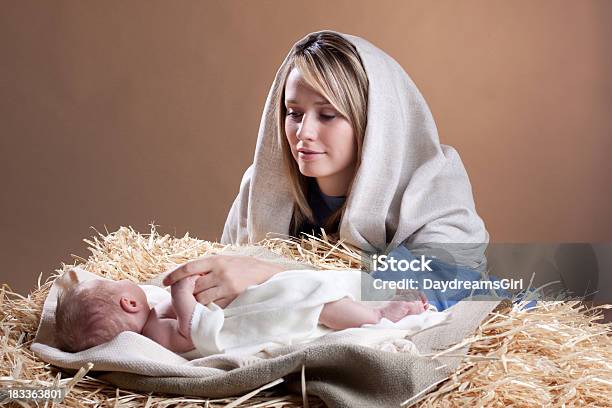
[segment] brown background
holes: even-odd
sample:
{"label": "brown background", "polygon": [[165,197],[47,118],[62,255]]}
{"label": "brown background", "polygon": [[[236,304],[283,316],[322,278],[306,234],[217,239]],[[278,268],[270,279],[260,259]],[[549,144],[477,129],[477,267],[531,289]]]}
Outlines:
{"label": "brown background", "polygon": [[22,292],[32,287],[39,273],[47,274],[64,262],[71,262],[70,253],[87,255],[82,239],[94,234],[90,226],[111,231],[125,224],[146,232],[148,222],[155,221],[164,233],[183,234],[187,231],[203,239],[219,240],[227,211],[238,189],[242,173],[251,162],[261,111],[272,79],[291,45],[308,32],[330,28],[364,37],[397,59],[421,89],[436,119],[442,142],[457,147],[471,177],[478,210],[484,219],[494,241],[612,241],[612,47],[612,1],[450,1],[435,2],[345,1],[274,2],[42,1],[2,1],[0,15],[0,100],[2,193],[0,202],[2,279]]}

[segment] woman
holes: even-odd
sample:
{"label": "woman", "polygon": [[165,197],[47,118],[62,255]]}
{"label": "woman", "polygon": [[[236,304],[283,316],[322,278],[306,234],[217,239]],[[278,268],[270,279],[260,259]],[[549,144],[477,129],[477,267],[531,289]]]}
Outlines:
{"label": "woman", "polygon": [[[298,235],[302,232],[317,233],[320,227],[366,252],[378,252],[405,259],[443,244],[443,252],[451,256],[440,272],[444,279],[461,272],[470,278],[479,277],[486,264],[484,253],[489,237],[483,222],[476,212],[469,179],[457,152],[451,147],[440,144],[432,115],[419,91],[401,66],[384,52],[362,38],[327,30],[309,34],[294,45],[277,73],[265,104],[253,163],[244,174],[238,195],[229,212],[221,242],[239,244],[259,242],[269,233]],[[171,273],[164,283],[169,284],[188,275],[202,273],[194,291],[202,304],[212,301],[223,307],[251,285],[263,282],[283,269],[273,264],[247,257],[211,256],[187,263]],[[443,309],[451,303],[442,301],[433,304]]]}

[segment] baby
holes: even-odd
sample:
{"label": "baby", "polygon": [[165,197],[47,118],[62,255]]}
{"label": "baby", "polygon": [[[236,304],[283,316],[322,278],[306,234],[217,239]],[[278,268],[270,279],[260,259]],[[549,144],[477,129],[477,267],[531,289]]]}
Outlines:
{"label": "baby", "polygon": [[[193,294],[195,282],[199,276],[192,276],[182,279],[171,286],[171,301],[163,302],[152,308],[148,304],[146,295],[141,287],[129,280],[113,281],[98,279],[79,282],[76,273],[71,270],[62,279],[63,290],[58,297],[56,312],[56,335],[58,347],[64,351],[77,352],[109,341],[122,331],[132,331],[146,336],[170,350],[177,353],[184,353],[195,349],[191,335],[191,324],[197,302]],[[421,313],[429,307],[423,294],[418,294],[418,299],[407,301],[392,301],[382,307],[368,307],[347,297],[324,304],[319,317],[319,323],[327,328],[339,330],[377,323],[383,318],[396,322],[408,315]]]}

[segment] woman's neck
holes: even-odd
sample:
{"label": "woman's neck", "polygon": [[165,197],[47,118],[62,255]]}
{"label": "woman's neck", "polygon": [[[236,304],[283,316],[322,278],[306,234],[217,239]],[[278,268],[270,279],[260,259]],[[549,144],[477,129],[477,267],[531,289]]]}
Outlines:
{"label": "woman's neck", "polygon": [[327,196],[334,197],[342,197],[346,196],[346,189],[335,185],[331,185],[325,182],[326,181],[321,181],[317,179],[317,184],[321,193]]}
{"label": "woman's neck", "polygon": [[325,177],[320,177],[316,178],[316,182],[321,192],[327,196],[338,197],[346,197],[350,183],[354,174],[354,168],[352,165],[341,172]]}

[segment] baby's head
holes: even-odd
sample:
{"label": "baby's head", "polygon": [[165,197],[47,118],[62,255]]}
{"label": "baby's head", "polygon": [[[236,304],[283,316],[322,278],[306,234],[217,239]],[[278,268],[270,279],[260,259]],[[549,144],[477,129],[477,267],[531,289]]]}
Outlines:
{"label": "baby's head", "polygon": [[144,291],[136,284],[128,280],[112,281],[97,279],[79,282],[75,272],[71,270],[63,277],[61,285],[63,289],[58,297],[55,317],[56,325],[56,337],[59,348],[65,351],[76,352],[107,342],[123,331],[141,332],[147,320],[150,310]]}

